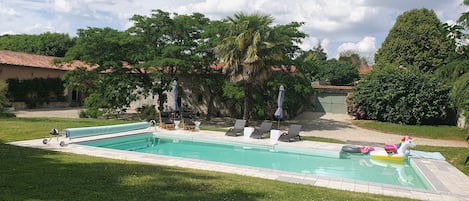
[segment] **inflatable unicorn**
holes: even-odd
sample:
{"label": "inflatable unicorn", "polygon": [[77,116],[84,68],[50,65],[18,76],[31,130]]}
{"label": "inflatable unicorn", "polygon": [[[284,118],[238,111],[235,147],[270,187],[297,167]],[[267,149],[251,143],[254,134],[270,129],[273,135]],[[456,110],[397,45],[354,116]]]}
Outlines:
{"label": "inflatable unicorn", "polygon": [[[405,136],[401,141],[401,143],[397,151],[382,150],[378,150],[372,151],[369,154],[372,160],[373,159],[377,159],[395,161],[402,161],[406,159],[406,154],[407,148],[416,146],[413,142],[412,137],[408,136]],[[385,148],[387,148],[386,145]]]}

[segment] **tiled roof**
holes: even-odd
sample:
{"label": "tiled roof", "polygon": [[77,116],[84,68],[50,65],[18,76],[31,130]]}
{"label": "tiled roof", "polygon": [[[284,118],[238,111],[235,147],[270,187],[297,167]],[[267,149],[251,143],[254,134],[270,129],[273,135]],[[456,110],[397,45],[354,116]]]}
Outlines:
{"label": "tiled roof", "polygon": [[314,83],[313,82],[312,87],[315,89],[333,90],[353,90],[353,86],[342,86],[326,85],[322,85]]}
{"label": "tiled roof", "polygon": [[[292,65],[290,66],[281,65],[279,66],[271,66],[272,71],[277,72],[287,72],[292,73],[296,72],[297,67]],[[223,68],[223,63],[213,63],[215,64],[211,64],[210,66],[212,69],[219,70]]]}
{"label": "tiled roof", "polygon": [[371,66],[360,66],[359,69],[359,74],[361,75],[366,74],[372,71],[373,67]]}
{"label": "tiled roof", "polygon": [[19,66],[23,66],[40,68],[44,68],[62,70],[66,71],[73,70],[79,67],[85,67],[89,68],[89,66],[80,61],[74,61],[70,64],[54,64],[53,61],[59,57],[46,56],[42,55],[38,55],[20,52],[16,52],[7,50],[0,50],[0,64],[14,65]]}

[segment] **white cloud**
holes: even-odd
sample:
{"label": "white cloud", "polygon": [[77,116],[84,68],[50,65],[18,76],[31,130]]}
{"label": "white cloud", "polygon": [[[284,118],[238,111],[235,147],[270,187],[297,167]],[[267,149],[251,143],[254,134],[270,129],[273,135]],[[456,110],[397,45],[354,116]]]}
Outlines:
{"label": "white cloud", "polygon": [[12,8],[8,8],[0,7],[0,15],[4,16],[6,15],[8,17],[12,17],[19,16],[18,12],[14,9]]}
{"label": "white cloud", "polygon": [[97,3],[97,4],[101,4],[101,2],[97,2],[84,0],[54,0],[53,2],[53,6],[54,10],[60,13],[66,14],[73,15],[86,18],[97,19],[96,9],[101,9],[97,6],[96,5],[94,10],[92,7],[89,7]]}
{"label": "white cloud", "polygon": [[[359,55],[369,59],[373,58],[373,53],[377,50],[376,45],[376,41],[375,37],[365,36],[362,40],[356,43],[349,42],[341,44],[337,49],[338,54],[340,54],[342,52],[348,51],[352,51],[358,53]],[[336,59],[338,56],[338,55],[337,56],[336,54]]]}
{"label": "white cloud", "polygon": [[54,3],[54,9],[60,12],[66,12],[66,13],[71,11],[72,9],[71,1],[61,0],[54,0],[53,5]]}
{"label": "white cloud", "polygon": [[217,0],[39,0],[18,0],[12,1],[0,0],[0,16],[4,17],[0,29],[0,34],[36,34],[48,31],[61,32],[66,32],[74,36],[77,29],[89,27],[109,27],[120,30],[124,30],[133,24],[128,19],[135,14],[144,15],[149,15],[153,9],[160,9],[164,11],[182,14],[191,14],[195,12],[199,12],[214,20],[222,19],[241,11],[248,13],[258,12],[273,15],[276,24],[285,24],[293,21],[306,22],[300,29],[309,35],[301,45],[302,49],[308,50],[320,43],[330,58],[336,56],[339,52],[347,49],[359,51],[364,56],[373,55],[395,22],[395,18],[407,10],[425,7],[434,10],[440,20],[450,22],[456,20],[462,12],[467,11],[467,7],[461,7],[462,0],[392,0],[317,0],[313,1],[295,0],[239,0],[235,1]]}

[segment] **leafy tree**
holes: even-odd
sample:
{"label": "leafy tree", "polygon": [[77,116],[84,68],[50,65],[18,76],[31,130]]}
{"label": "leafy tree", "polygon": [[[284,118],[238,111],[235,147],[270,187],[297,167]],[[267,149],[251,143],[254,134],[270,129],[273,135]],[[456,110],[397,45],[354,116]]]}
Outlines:
{"label": "leafy tree", "polygon": [[88,71],[88,69],[84,67],[80,67],[76,69],[75,70],[66,72],[63,77],[64,83],[65,88],[80,91],[86,98],[90,93],[91,95],[93,88],[94,90],[97,85],[98,77],[99,76],[99,72],[95,71]]}
{"label": "leafy tree", "polygon": [[311,82],[300,74],[295,73],[291,74],[291,73],[286,74],[283,72],[276,72],[270,77],[268,79],[265,85],[260,89],[262,93],[259,94],[263,95],[255,101],[255,108],[265,107],[265,113],[258,113],[259,117],[264,117],[264,119],[274,119],[274,114],[277,108],[277,98],[280,85],[284,85],[285,89],[285,96],[283,106],[283,108],[285,119],[298,115],[298,111],[303,111],[303,109],[312,106],[304,103],[310,103],[310,98],[313,94],[313,90],[311,86]]}
{"label": "leafy tree", "polygon": [[[75,46],[68,51],[65,60],[79,59],[93,66],[98,66],[88,73],[84,69],[80,68],[74,72],[66,76],[67,86],[76,87],[85,85],[91,87],[90,91],[90,95],[85,102],[85,106],[89,109],[93,110],[106,109],[106,112],[112,113],[120,111],[123,108],[129,106],[130,102],[136,99],[136,95],[133,94],[139,83],[135,76],[139,71],[131,67],[124,67],[124,61],[132,64],[137,63],[139,50],[138,45],[138,41],[128,33],[119,31],[109,28],[89,28],[78,30],[78,38]],[[85,80],[89,80],[84,83],[77,83]]]}
{"label": "leafy tree", "polygon": [[384,68],[372,72],[364,76],[356,86],[354,92],[350,98],[349,102],[354,109],[362,118],[395,123],[415,125],[433,125],[455,123],[447,121],[453,120],[454,112],[450,104],[449,95],[450,87],[446,86],[429,76],[416,71],[409,70],[404,68]]}
{"label": "leafy tree", "polygon": [[336,85],[341,86],[352,85],[355,81],[359,80],[358,68],[348,62],[344,61],[339,61],[335,59],[331,59],[317,64],[319,69],[317,74],[313,76],[311,81],[315,81],[319,80],[323,81],[327,81],[331,83],[331,85]]}
{"label": "leafy tree", "polygon": [[451,98],[458,109],[458,111],[466,117],[466,122],[468,122],[469,120],[469,73],[466,73],[458,79],[454,84],[450,94]]}
{"label": "leafy tree", "polygon": [[297,61],[304,62],[312,61],[313,62],[317,62],[326,61],[327,59],[327,53],[324,52],[324,50],[320,44],[319,44],[312,49],[307,51],[303,51],[295,60]]}
{"label": "leafy tree", "polygon": [[191,55],[192,69],[186,74],[191,78],[194,83],[198,83],[207,94],[207,111],[206,120],[210,120],[211,116],[216,116],[218,112],[215,106],[215,100],[218,98],[224,100],[223,94],[224,92],[224,83],[226,79],[226,75],[221,72],[217,59],[213,50],[223,40],[222,33],[226,32],[227,28],[226,24],[221,21],[211,21],[203,25],[203,30],[200,35],[200,39],[198,39],[197,45],[194,50],[194,54]]}
{"label": "leafy tree", "polygon": [[352,51],[344,51],[346,52],[341,52],[339,55],[339,61],[344,61],[348,62],[354,66],[358,67],[357,68],[363,65],[368,65],[366,58],[362,57],[357,53]]}
{"label": "leafy tree", "polygon": [[432,71],[436,69],[445,63],[449,53],[454,49],[454,44],[452,40],[448,39],[442,29],[443,24],[439,20],[434,12],[425,8],[415,9],[405,12],[397,18],[396,22],[390,31],[382,45],[375,55],[375,60],[376,66],[385,66],[388,64],[392,64],[396,66],[413,67],[425,72]]}
{"label": "leafy tree", "polygon": [[[126,30],[135,35],[142,41],[141,47],[144,51],[141,54],[141,62],[137,65],[149,72],[145,79],[147,82],[142,87],[147,95],[149,91],[153,94],[158,94],[159,100],[159,109],[162,110],[165,99],[164,92],[170,89],[172,80],[176,78],[177,73],[187,74],[194,73],[205,75],[204,74],[211,71],[209,67],[214,60],[213,53],[210,53],[209,49],[213,49],[214,45],[210,45],[214,42],[207,36],[202,36],[206,28],[209,24],[210,20],[200,13],[195,13],[191,15],[179,15],[176,13],[171,14],[160,10],[153,10],[150,16],[135,15],[130,19],[134,22],[134,26]],[[213,82],[205,80],[204,84],[210,84]]]}
{"label": "leafy tree", "polygon": [[301,41],[301,39],[305,37],[304,33],[297,29],[303,24],[295,22],[285,25],[279,25],[272,27],[273,19],[271,16],[258,14],[246,15],[242,13],[237,13],[233,18],[229,17],[225,20],[229,27],[227,34],[221,44],[217,46],[215,50],[217,55],[223,63],[224,70],[228,72],[232,82],[243,86],[244,94],[244,106],[243,119],[250,119],[251,103],[253,86],[264,82],[272,71],[270,66],[291,63],[291,59],[298,52],[299,48],[296,44]]}
{"label": "leafy tree", "polygon": [[20,35],[8,35],[0,36],[0,49],[29,53],[43,55],[61,57],[65,56],[68,49],[72,47],[74,43],[74,39],[70,38],[68,34],[46,32],[38,35],[28,35],[24,34]]}
{"label": "leafy tree", "polygon": [[469,73],[469,60],[465,59],[456,59],[450,62],[451,63],[446,64],[435,71],[434,75],[449,84],[453,83],[465,74]]}
{"label": "leafy tree", "polygon": [[303,74],[303,76],[311,82],[316,81],[319,73],[320,72],[319,65],[319,64],[324,62],[328,59],[327,58],[326,54],[320,45],[311,50],[305,51],[304,51],[297,57],[296,57],[294,61],[296,66],[297,66],[299,71]]}
{"label": "leafy tree", "polygon": [[[96,93],[84,104],[92,107],[111,107],[111,110],[117,110],[125,107],[138,96],[147,96],[151,94],[158,94],[159,107],[161,111],[166,98],[164,92],[170,90],[172,80],[177,79],[176,75],[197,72],[206,69],[209,63],[214,57],[210,61],[209,50],[197,47],[207,41],[201,35],[209,21],[201,14],[184,15],[172,14],[158,10],[153,10],[150,16],[135,15],[130,20],[134,22],[134,26],[123,32],[107,28],[91,28],[79,30],[77,44],[68,53],[66,59],[79,59],[100,66],[93,71],[99,72],[98,81],[85,84],[90,85],[97,84],[90,93]],[[84,80],[78,71],[69,82],[69,86],[76,86],[79,80]],[[127,98],[121,97],[112,91],[118,91]],[[90,76],[95,76],[96,73],[86,73]],[[122,85],[116,81],[121,79]],[[108,77],[117,77],[115,80]],[[102,104],[106,102],[113,105]],[[114,83],[111,87],[109,83]]]}
{"label": "leafy tree", "polygon": [[[459,17],[457,22],[459,23],[468,29],[469,29],[469,11],[467,12],[462,13],[460,17]],[[463,3],[465,6],[469,6],[469,0],[464,0]]]}

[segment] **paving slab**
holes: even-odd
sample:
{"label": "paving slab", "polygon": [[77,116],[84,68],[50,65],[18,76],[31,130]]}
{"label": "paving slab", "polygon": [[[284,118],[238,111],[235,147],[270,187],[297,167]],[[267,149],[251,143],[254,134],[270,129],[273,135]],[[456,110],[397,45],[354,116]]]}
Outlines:
{"label": "paving slab", "polygon": [[[286,182],[360,192],[393,196],[397,196],[425,200],[469,200],[469,190],[466,189],[469,185],[469,177],[468,177],[445,161],[420,158],[410,158],[411,162],[422,172],[433,187],[433,190],[412,189],[368,182],[363,182],[351,180],[331,178],[320,176],[301,173],[295,173],[236,165],[222,163],[180,158],[142,153],[93,147],[75,144],[82,140],[98,139],[99,137],[94,136],[89,138],[77,139],[70,141],[64,139],[67,143],[65,147],[60,147],[58,143],[53,140],[47,144],[43,144],[41,139],[14,142],[10,143],[14,145],[39,148],[43,149],[117,159],[142,162],[160,165],[165,165],[196,169],[222,172],[275,180]],[[248,143],[263,146],[270,146],[274,143],[268,139],[254,139],[243,137],[232,137],[224,136],[223,132],[208,131],[190,132],[192,131],[179,130],[169,131],[151,128],[134,132],[150,132],[162,133],[176,137],[193,138],[212,140],[222,140],[235,143]],[[341,144],[304,141],[290,143],[282,142],[275,142],[276,146],[289,146],[340,152]],[[124,133],[104,135],[100,137],[112,137],[122,135],[133,134],[134,131]]]}

